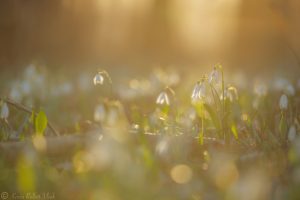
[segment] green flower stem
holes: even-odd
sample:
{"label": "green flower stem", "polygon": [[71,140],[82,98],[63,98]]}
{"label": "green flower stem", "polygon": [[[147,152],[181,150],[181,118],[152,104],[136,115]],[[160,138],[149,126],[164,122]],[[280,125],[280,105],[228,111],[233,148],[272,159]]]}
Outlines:
{"label": "green flower stem", "polygon": [[[202,137],[201,142],[203,146],[204,140],[204,117],[203,115],[202,117],[202,134],[201,139]],[[204,113],[202,114],[204,115]]]}
{"label": "green flower stem", "polygon": [[227,139],[226,135],[224,122],[225,112],[225,90],[224,75],[223,69],[220,65],[220,67],[222,78],[222,130],[224,139],[227,144],[228,140],[227,142],[228,137]]}
{"label": "green flower stem", "polygon": [[108,80],[110,87],[110,91],[112,99],[113,98],[115,98],[115,95],[113,91],[113,87],[112,80],[108,72],[104,70],[101,70],[101,72]]}

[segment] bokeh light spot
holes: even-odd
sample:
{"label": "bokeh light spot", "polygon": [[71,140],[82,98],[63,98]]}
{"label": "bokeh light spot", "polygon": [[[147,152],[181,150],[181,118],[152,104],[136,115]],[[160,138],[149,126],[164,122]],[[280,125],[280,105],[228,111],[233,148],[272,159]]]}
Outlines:
{"label": "bokeh light spot", "polygon": [[192,176],[192,170],[189,166],[182,164],[178,165],[177,165],[172,168],[170,174],[173,181],[179,184],[185,184],[189,182],[191,180]]}

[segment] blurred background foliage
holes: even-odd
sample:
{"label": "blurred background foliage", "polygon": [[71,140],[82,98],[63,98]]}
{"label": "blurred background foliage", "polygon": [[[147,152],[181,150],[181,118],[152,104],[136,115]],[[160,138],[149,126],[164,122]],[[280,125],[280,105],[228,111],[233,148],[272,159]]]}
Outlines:
{"label": "blurred background foliage", "polygon": [[[0,5],[0,151],[0,192],[16,193],[37,192],[48,192],[55,195],[55,199],[213,199],[299,199],[300,173],[300,121],[299,117],[300,91],[299,67],[300,63],[299,14],[300,0],[122,0],[25,0],[1,0]],[[51,121],[62,136],[55,137],[49,127]],[[29,107],[29,112],[22,112],[16,105]]]}
{"label": "blurred background foliage", "polygon": [[41,61],[52,67],[79,68],[83,66],[100,64],[112,67],[128,66],[138,68],[144,68],[150,64],[157,64],[183,66],[204,66],[219,62],[227,67],[240,68],[255,72],[259,69],[282,68],[296,70],[299,65],[300,45],[299,35],[300,27],[299,21],[300,17],[299,11],[300,3],[296,0],[263,0],[259,1],[243,0],[113,0],[64,0],[42,1],[29,0],[25,1],[13,0],[2,0],[0,4],[0,68],[9,68],[13,66],[24,66],[36,59]]}

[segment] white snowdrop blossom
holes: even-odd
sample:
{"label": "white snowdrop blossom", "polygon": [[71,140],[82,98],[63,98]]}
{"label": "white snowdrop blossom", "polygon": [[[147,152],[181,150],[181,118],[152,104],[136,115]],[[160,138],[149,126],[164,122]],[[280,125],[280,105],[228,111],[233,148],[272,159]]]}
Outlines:
{"label": "white snowdrop blossom", "polygon": [[283,89],[287,86],[285,85],[289,85],[289,81],[284,78],[280,77],[279,77],[275,79],[273,86],[275,90],[280,91],[285,90]]}
{"label": "white snowdrop blossom", "polygon": [[205,89],[206,89],[204,84],[203,81],[199,82],[201,81],[197,82],[193,89],[191,97],[192,101],[192,102],[196,102],[197,101],[202,100],[205,95]]}
{"label": "white snowdrop blossom", "polygon": [[99,85],[97,84],[102,85],[103,85],[104,81],[104,77],[102,73],[100,72],[98,72],[95,76],[93,80],[94,84],[95,85]]}
{"label": "white snowdrop blossom", "polygon": [[20,102],[22,100],[23,96],[23,94],[18,84],[14,83],[16,84],[13,84],[9,94],[9,97],[15,101]]}
{"label": "white snowdrop blossom", "polygon": [[30,83],[28,82],[30,81],[25,81],[27,80],[23,81],[20,85],[20,88],[21,92],[25,95],[29,95],[31,93],[32,89],[32,87]]}
{"label": "white snowdrop blossom", "polygon": [[94,120],[98,122],[102,122],[104,121],[106,116],[106,112],[105,108],[103,104],[98,104],[100,105],[96,106],[94,113]]}
{"label": "white snowdrop blossom", "polygon": [[288,107],[288,99],[286,95],[284,94],[280,97],[279,106],[281,110],[286,110]]}
{"label": "white snowdrop blossom", "polygon": [[295,90],[293,85],[291,84],[289,84],[285,87],[284,92],[289,96],[294,96],[295,94]]}
{"label": "white snowdrop blossom", "polygon": [[5,103],[3,103],[1,108],[0,117],[2,119],[7,119],[9,115],[9,109],[7,104]]}
{"label": "white snowdrop blossom", "polygon": [[293,125],[289,128],[288,135],[288,140],[291,142],[295,140],[296,136],[297,132],[296,134],[296,129],[295,125]]}
{"label": "white snowdrop blossom", "polygon": [[225,98],[228,98],[230,102],[232,102],[236,100],[238,100],[238,93],[236,88],[232,86],[230,86],[230,88],[229,86],[225,92]]}
{"label": "white snowdrop blossom", "polygon": [[208,82],[211,84],[215,83],[219,83],[220,81],[220,74],[216,67],[215,67],[213,71],[211,73],[208,79]]}
{"label": "white snowdrop blossom", "polygon": [[117,108],[112,108],[110,109],[109,110],[109,111],[107,115],[107,122],[109,125],[113,125],[116,124],[119,119],[119,112]]}
{"label": "white snowdrop blossom", "polygon": [[156,100],[156,104],[161,105],[170,105],[170,102],[168,94],[164,91],[165,92],[161,92],[158,96]]}
{"label": "white snowdrop blossom", "polygon": [[166,154],[169,148],[169,142],[168,138],[163,138],[165,139],[160,140],[157,145],[156,144],[155,150],[159,155],[163,155]]}

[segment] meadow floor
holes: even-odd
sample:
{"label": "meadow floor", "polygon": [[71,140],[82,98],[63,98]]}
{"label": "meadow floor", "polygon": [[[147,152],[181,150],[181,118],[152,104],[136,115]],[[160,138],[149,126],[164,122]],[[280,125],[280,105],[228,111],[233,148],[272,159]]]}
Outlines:
{"label": "meadow floor", "polygon": [[300,199],[300,124],[299,120],[300,104],[300,79],[289,77],[250,78],[243,74],[235,74],[228,76],[225,69],[218,64],[205,75],[199,74],[184,74],[172,69],[154,69],[151,73],[140,76],[129,72],[104,70],[76,73],[52,72],[43,67],[32,64],[15,76],[3,75],[0,87],[1,92],[0,117],[0,199],[103,199],[107,200],[140,199],[159,200],[188,199],[195,200],[226,199],[231,200]]}

